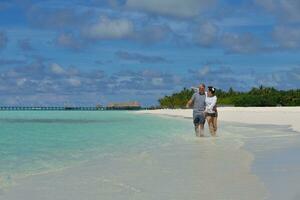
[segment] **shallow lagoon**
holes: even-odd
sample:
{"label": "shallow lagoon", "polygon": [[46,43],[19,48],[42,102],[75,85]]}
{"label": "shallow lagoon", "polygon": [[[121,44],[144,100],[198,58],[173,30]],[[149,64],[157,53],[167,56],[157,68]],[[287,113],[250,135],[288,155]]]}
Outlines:
{"label": "shallow lagoon", "polygon": [[[146,115],[137,115],[132,112],[116,111],[94,112],[60,111],[56,112],[39,111],[27,112],[4,112],[0,113],[1,134],[0,159],[1,188],[0,199],[107,199],[197,199],[201,197],[208,199],[261,199],[277,197],[279,184],[273,180],[281,181],[285,186],[289,186],[290,179],[299,175],[299,160],[292,155],[297,155],[298,149],[299,134],[292,131],[287,126],[270,126],[250,125],[234,123],[220,123],[219,137],[213,138],[208,136],[204,138],[195,138],[191,121],[187,119]],[[296,198],[299,180],[295,178],[291,187],[281,187],[290,199]],[[279,173],[275,171],[282,168],[286,169]],[[278,163],[285,163],[281,167]]]}

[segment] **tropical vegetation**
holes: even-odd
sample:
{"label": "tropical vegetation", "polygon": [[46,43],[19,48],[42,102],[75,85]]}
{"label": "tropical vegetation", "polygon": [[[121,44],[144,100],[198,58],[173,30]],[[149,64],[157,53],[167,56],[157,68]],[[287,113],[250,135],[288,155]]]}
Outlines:
{"label": "tropical vegetation", "polygon": [[[273,87],[268,87],[260,86],[259,88],[255,87],[248,91],[244,92],[240,91],[236,91],[232,88],[226,91],[219,89],[216,90],[216,94],[218,98],[218,106],[234,106],[245,107],[256,106],[260,107],[269,106],[300,106],[300,89],[282,90],[278,90]],[[195,91],[191,89],[184,88],[182,91],[174,93],[170,95],[159,99],[159,104],[161,108],[185,108],[186,103],[191,97]]]}

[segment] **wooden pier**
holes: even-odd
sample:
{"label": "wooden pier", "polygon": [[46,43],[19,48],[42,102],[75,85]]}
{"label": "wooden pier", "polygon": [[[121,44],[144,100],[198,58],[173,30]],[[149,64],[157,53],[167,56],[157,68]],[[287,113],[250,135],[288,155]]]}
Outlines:
{"label": "wooden pier", "polygon": [[115,110],[139,110],[142,108],[140,107],[98,107],[100,106],[94,107],[41,107],[23,106],[0,106],[0,111],[96,111]]}
{"label": "wooden pier", "polygon": [[67,111],[65,110],[74,111],[97,111],[106,110],[106,108],[104,107],[41,107],[23,106],[0,106],[0,110],[5,111],[16,111],[20,110],[27,111],[25,110],[34,111],[54,111]]}

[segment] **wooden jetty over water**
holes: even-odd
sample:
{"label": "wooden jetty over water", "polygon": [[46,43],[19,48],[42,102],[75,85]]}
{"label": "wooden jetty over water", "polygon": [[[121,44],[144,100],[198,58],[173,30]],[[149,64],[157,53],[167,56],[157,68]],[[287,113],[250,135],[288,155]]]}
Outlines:
{"label": "wooden jetty over water", "polygon": [[121,104],[123,105],[117,104],[119,105],[113,104],[115,105],[110,104],[109,106],[105,107],[101,106],[89,107],[83,107],[63,106],[64,107],[56,106],[0,106],[0,111],[20,111],[20,110],[24,111],[28,110],[29,111],[95,111],[114,110],[138,110],[142,108],[137,104],[132,105],[126,104]]}
{"label": "wooden jetty over water", "polygon": [[46,111],[44,110],[53,111],[61,111],[69,110],[86,111],[91,111],[106,110],[106,108],[104,107],[59,107],[55,106],[49,107],[43,106],[39,107],[33,106],[0,106],[0,110],[14,111],[21,110],[28,110],[32,111],[34,110],[38,111],[41,110]]}

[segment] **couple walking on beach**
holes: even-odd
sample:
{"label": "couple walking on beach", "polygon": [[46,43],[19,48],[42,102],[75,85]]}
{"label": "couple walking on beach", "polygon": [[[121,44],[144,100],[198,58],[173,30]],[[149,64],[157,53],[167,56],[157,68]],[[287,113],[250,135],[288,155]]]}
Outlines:
{"label": "couple walking on beach", "polygon": [[199,90],[193,94],[191,98],[187,103],[186,107],[188,108],[192,106],[193,108],[193,121],[195,128],[195,132],[197,137],[203,137],[204,135],[204,127],[205,121],[207,121],[210,133],[212,136],[216,136],[217,126],[217,119],[218,115],[216,105],[217,101],[217,97],[215,95],[215,88],[211,86],[208,87],[207,92],[204,84],[203,83],[199,85]]}

